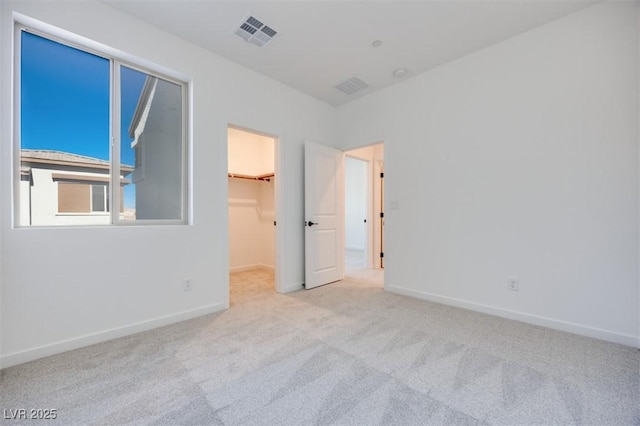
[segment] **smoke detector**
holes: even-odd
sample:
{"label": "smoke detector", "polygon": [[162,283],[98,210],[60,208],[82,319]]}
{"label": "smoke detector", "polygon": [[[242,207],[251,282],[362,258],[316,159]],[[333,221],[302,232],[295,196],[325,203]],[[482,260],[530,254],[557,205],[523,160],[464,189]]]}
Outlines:
{"label": "smoke detector", "polygon": [[405,77],[406,76],[408,72],[406,68],[398,68],[393,72],[393,76],[396,78],[400,79]]}
{"label": "smoke detector", "polygon": [[234,31],[234,33],[247,42],[261,48],[267,44],[278,34],[275,30],[258,19],[248,14],[237,27]]}
{"label": "smoke detector", "polygon": [[352,77],[334,86],[337,89],[348,95],[352,95],[365,89],[371,87],[365,82],[357,77]]}

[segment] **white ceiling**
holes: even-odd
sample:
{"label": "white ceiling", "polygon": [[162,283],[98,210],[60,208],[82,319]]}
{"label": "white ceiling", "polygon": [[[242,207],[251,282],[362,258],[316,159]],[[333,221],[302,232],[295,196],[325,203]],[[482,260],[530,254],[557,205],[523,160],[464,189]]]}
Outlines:
{"label": "white ceiling", "polygon": [[[599,0],[503,0],[491,1],[477,0],[403,1],[215,1],[175,0],[152,1],[138,0],[103,0],[113,7],[166,30],[182,38],[326,102],[337,106],[400,81],[392,76],[394,70],[401,67],[409,70],[406,79],[450,61],[594,4]],[[240,22],[249,13],[277,31],[278,35],[263,49],[247,43],[233,33]],[[372,86],[351,96],[336,90],[333,86],[355,75]],[[375,40],[382,40],[382,46],[374,49],[371,44]]]}

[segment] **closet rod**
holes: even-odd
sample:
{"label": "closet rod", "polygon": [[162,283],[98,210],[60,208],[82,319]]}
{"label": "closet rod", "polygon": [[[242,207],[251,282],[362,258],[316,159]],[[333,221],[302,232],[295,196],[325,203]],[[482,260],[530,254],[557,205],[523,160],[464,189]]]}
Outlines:
{"label": "closet rod", "polygon": [[253,180],[257,180],[270,182],[270,178],[275,176],[275,174],[273,173],[254,176],[252,175],[237,174],[233,173],[228,173],[228,177],[233,178],[246,179]]}

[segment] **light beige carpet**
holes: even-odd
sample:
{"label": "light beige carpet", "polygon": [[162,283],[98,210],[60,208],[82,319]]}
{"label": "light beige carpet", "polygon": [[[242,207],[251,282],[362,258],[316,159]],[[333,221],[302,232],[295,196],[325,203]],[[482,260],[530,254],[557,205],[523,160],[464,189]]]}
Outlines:
{"label": "light beige carpet", "polygon": [[[339,283],[286,295],[274,294],[271,273],[251,271],[235,274],[230,310],[3,370],[0,380],[0,408],[57,408],[59,424],[253,424],[257,425],[368,424],[588,424],[599,425],[640,424],[640,350],[383,292],[378,279],[363,272]],[[12,420],[2,420],[2,424],[21,424]]]}

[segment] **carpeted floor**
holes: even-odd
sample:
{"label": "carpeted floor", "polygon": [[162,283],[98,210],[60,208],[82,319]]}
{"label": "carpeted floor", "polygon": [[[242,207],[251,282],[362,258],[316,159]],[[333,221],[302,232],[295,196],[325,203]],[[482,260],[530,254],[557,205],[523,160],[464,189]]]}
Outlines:
{"label": "carpeted floor", "polygon": [[[230,310],[2,370],[0,381],[0,409],[31,408],[56,408],[59,424],[225,424],[271,425],[350,424],[422,425],[427,424],[590,424],[599,425],[640,424],[640,350],[383,292],[378,274],[360,270],[344,281],[315,289],[286,295],[274,295],[272,274],[266,270],[234,273]],[[0,418],[2,424],[19,424],[23,422]]]}

